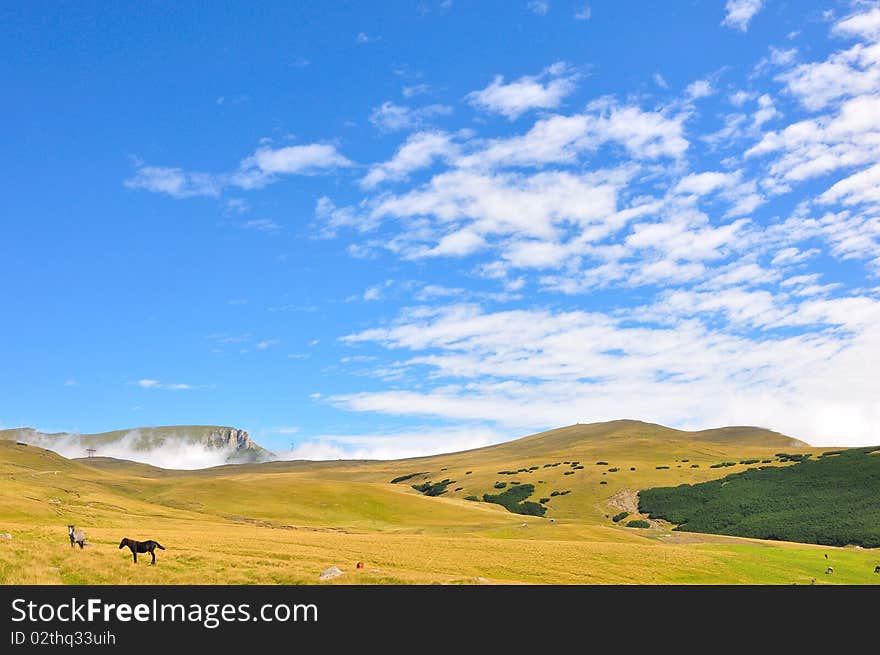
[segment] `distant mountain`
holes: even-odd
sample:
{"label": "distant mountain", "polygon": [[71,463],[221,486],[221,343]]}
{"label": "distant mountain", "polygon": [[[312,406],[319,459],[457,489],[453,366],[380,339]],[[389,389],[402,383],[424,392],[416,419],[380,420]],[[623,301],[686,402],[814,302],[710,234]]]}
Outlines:
{"label": "distant mountain", "polygon": [[53,450],[69,458],[86,457],[89,449],[94,449],[94,456],[133,460],[170,468],[200,468],[204,466],[238,463],[257,463],[275,459],[275,455],[254,442],[246,431],[226,426],[164,426],[160,427],[144,427],[93,434],[59,433],[43,433],[31,428],[21,428],[0,430],[0,439],[22,442]]}

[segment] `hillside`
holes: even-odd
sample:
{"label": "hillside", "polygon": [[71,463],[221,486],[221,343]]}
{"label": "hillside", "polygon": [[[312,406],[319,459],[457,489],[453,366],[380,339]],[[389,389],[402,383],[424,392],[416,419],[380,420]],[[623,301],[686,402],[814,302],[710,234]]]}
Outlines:
{"label": "hillside", "polygon": [[[250,583],[314,584],[320,572],[334,564],[346,572],[340,583],[724,583],[806,583],[818,576],[821,582],[877,584],[875,552],[834,548],[835,578],[822,578],[826,563],[816,546],[677,532],[662,521],[645,530],[626,526],[639,517],[636,493],[641,489],[715,480],[756,465],[738,463],[773,458],[772,467],[788,467],[773,453],[820,453],[821,449],[778,447],[782,435],[767,434],[770,445],[754,445],[757,433],[747,428],[740,438],[681,432],[649,424],[628,421],[570,427],[479,450],[398,461],[275,462],[221,466],[200,470],[170,470],[109,458],[69,460],[51,451],[0,440],[0,532],[12,536],[0,542],[0,583],[129,583],[162,584]],[[136,567],[116,548],[122,536],[157,539],[167,547],[156,567]],[[483,499],[485,494],[499,496],[529,484],[536,490],[523,500],[546,507],[544,516],[520,515]],[[71,551],[65,529],[69,522],[87,530],[89,548]],[[435,497],[416,490],[412,485],[438,491]],[[736,460],[732,467],[709,468],[716,463]],[[625,510],[633,514],[624,521],[611,520]],[[367,563],[360,571],[353,566],[358,560]]]}
{"label": "hillside", "polygon": [[54,433],[50,434],[27,428],[0,430],[0,439],[16,441],[51,449],[70,458],[85,457],[88,449],[94,449],[97,455],[139,461],[159,462],[174,468],[196,468],[205,465],[228,463],[258,462],[273,459],[274,455],[254,442],[246,431],[226,426],[165,426],[161,427],[144,427],[93,434]]}
{"label": "hillside", "polygon": [[794,541],[839,546],[854,544],[871,548],[880,547],[880,451],[874,447],[830,452],[785,468],[771,467],[747,470],[716,480],[698,484],[642,490],[639,508],[651,517],[664,519],[678,525],[675,530]]}

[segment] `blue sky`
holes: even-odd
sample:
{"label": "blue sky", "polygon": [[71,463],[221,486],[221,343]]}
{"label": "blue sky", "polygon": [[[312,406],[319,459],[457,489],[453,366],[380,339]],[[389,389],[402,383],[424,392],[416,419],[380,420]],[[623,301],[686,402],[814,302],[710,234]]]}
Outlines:
{"label": "blue sky", "polygon": [[222,423],[248,429],[260,443],[296,457],[402,456],[482,445],[573,422],[636,418],[687,428],[756,423],[822,444],[878,443],[880,394],[880,7],[874,2],[694,1],[685,2],[426,2],[225,4],[3,3],[0,72],[3,84],[2,319],[0,323],[0,426],[90,432],[145,425]]}

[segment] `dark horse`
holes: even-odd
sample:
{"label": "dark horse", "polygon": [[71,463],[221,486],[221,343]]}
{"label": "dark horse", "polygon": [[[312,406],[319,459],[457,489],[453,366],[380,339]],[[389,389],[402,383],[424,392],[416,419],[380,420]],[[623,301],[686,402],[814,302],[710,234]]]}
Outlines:
{"label": "dark horse", "polygon": [[132,553],[134,563],[137,563],[137,554],[149,552],[152,557],[151,565],[155,565],[156,560],[155,551],[156,547],[162,550],[165,550],[164,546],[153,540],[141,541],[137,541],[127,538],[123,538],[120,543],[119,548],[128,547]]}

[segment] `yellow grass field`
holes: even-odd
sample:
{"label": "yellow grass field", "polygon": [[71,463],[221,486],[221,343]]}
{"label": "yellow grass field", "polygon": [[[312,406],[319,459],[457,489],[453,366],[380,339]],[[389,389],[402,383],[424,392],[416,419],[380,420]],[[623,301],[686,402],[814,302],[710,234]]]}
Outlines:
{"label": "yellow grass field", "polygon": [[[283,462],[229,466],[197,471],[168,471],[115,459],[68,460],[47,450],[0,441],[0,531],[12,537],[0,539],[0,584],[314,584],[322,571],[335,564],[345,573],[332,584],[695,584],[878,584],[880,553],[868,549],[839,548],[672,532],[666,524],[640,530],[615,524],[608,517],[633,504],[637,489],[713,479],[745,468],[709,469],[718,461],[771,457],[776,452],[823,452],[781,435],[751,428],[685,433],[631,420],[574,426],[475,451],[389,462]],[[496,505],[465,500],[465,496],[492,493],[495,482],[513,480],[535,484],[534,500],[558,489],[572,493],[551,498],[546,517],[515,515]],[[151,568],[147,554],[134,566],[129,551],[117,549],[121,537],[157,540],[168,549],[157,553],[157,566]],[[454,479],[442,497],[426,497],[411,488],[413,481]],[[86,530],[89,542],[84,550],[70,548],[66,527],[69,522]],[[418,472],[426,474],[394,485],[391,478]],[[506,476],[498,472],[539,468]],[[580,462],[581,470],[561,463]],[[835,573],[824,574],[829,562]]]}

